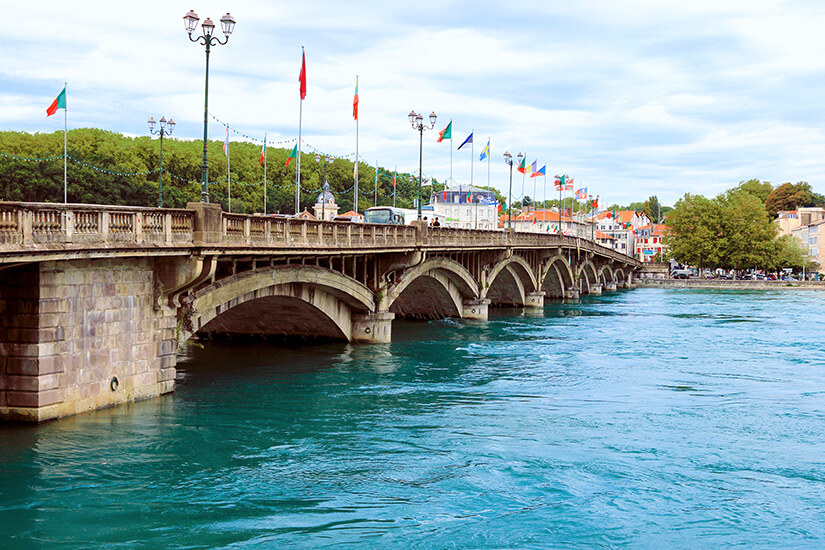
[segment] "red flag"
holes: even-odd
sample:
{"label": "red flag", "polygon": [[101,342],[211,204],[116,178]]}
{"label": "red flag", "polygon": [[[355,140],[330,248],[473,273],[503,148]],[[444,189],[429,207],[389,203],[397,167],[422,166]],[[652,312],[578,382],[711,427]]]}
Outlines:
{"label": "red flag", "polygon": [[356,121],[358,118],[359,94],[358,91],[358,82],[356,79],[356,84],[354,97],[353,102],[353,116]]}
{"label": "red flag", "polygon": [[305,100],[307,88],[306,77],[305,54],[302,47],[302,64],[301,71],[299,76],[300,88],[300,96],[301,100]]}

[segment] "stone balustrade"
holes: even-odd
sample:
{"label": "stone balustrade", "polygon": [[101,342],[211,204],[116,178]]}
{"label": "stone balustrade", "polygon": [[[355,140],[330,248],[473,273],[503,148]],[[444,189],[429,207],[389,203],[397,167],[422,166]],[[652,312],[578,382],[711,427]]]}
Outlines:
{"label": "stone balustrade", "polygon": [[134,246],[184,245],[193,243],[193,228],[194,212],[182,209],[159,209],[111,206],[0,202],[0,251],[51,248],[59,245],[87,247]]}

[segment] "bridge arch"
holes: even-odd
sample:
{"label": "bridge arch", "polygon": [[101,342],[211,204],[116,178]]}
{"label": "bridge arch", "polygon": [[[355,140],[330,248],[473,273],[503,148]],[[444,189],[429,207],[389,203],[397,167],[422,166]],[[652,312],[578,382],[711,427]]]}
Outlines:
{"label": "bridge arch", "polygon": [[591,260],[588,260],[580,265],[577,272],[580,285],[580,291],[589,294],[591,291],[591,287],[597,285],[599,281],[599,277],[597,269]]}
{"label": "bridge arch", "polygon": [[560,255],[556,255],[545,262],[543,271],[541,275],[541,287],[547,297],[554,298],[564,298],[566,289],[574,288],[574,275],[569,265],[567,257]]}
{"label": "bridge arch", "polygon": [[464,301],[478,298],[480,294],[478,285],[471,273],[459,263],[448,258],[436,257],[427,260],[403,272],[396,282],[385,289],[379,305],[381,311],[390,311],[401,317],[426,318],[461,317]]}
{"label": "bridge arch", "polygon": [[527,293],[534,292],[538,289],[538,282],[528,262],[522,257],[515,255],[497,263],[490,272],[486,280],[488,284],[482,291],[482,298],[490,299],[493,304],[525,305]]}
{"label": "bridge arch", "polygon": [[615,282],[615,275],[614,271],[609,264],[605,264],[599,269],[598,273],[599,281],[604,285]]}
{"label": "bridge arch", "polygon": [[200,289],[185,301],[188,317],[186,331],[188,337],[195,333],[205,335],[242,335],[249,334],[283,337],[321,338],[351,340],[353,315],[374,311],[375,301],[370,289],[351,278],[332,270],[315,266],[287,265],[240,273],[226,278]]}

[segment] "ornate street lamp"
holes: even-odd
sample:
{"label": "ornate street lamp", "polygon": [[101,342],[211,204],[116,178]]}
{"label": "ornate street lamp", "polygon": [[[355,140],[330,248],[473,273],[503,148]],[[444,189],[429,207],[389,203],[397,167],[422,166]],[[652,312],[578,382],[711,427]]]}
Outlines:
{"label": "ornate street lamp", "polygon": [[432,112],[429,116],[430,125],[428,127],[423,121],[423,116],[412,111],[407,115],[413,129],[419,132],[420,136],[419,163],[419,176],[418,197],[417,220],[422,221],[422,195],[423,173],[423,132],[426,130],[432,130],[435,126],[437,118],[436,113]]}
{"label": "ornate street lamp", "polygon": [[512,228],[511,221],[512,195],[512,171],[514,163],[518,162],[520,166],[523,155],[520,151],[517,156],[517,160],[514,160],[511,154],[506,150],[504,154],[505,163],[509,165],[509,182],[508,207],[508,228]]}
{"label": "ornate street lamp", "polygon": [[[324,155],[324,173],[323,178],[324,184],[322,187],[322,221],[326,221],[325,216],[326,193],[328,192],[327,177],[326,170],[327,172],[327,164],[332,164],[334,159],[329,155]],[[315,159],[316,163],[320,162],[322,158],[321,156],[316,154]]]}
{"label": "ornate street lamp", "polygon": [[209,17],[201,24],[203,34],[193,39],[192,35],[196,28],[200,17],[191,9],[184,17],[185,28],[191,42],[205,44],[206,60],[205,83],[204,116],[202,173],[202,183],[201,202],[208,202],[208,175],[207,152],[207,133],[208,99],[209,57],[211,45],[225,45],[234,29],[235,19],[228,13],[220,19],[222,31],[226,38],[222,41],[213,35],[215,26]]}
{"label": "ornate street lamp", "polygon": [[173,119],[166,120],[163,116],[159,122],[159,126],[158,130],[155,130],[155,126],[156,122],[152,116],[147,122],[149,129],[151,135],[159,135],[160,139],[160,164],[159,175],[158,208],[162,208],[163,203],[162,190],[163,160],[163,140],[164,136],[171,135],[176,124]]}

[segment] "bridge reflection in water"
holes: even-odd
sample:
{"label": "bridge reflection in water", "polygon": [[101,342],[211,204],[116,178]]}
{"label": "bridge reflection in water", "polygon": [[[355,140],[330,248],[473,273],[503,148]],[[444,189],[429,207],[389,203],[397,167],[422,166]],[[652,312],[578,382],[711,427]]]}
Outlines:
{"label": "bridge reflection in water", "polygon": [[587,240],[562,235],[407,226],[386,226],[229,214],[212,204],[190,203],[186,209],[168,209],[0,202],[0,418],[40,421],[171,392],[174,388],[177,345],[195,335],[206,337],[241,335],[338,339],[366,343],[390,342],[393,318],[425,319],[447,317],[486,319],[490,304],[542,308],[545,297],[561,299],[629,286],[640,265],[637,260]]}

